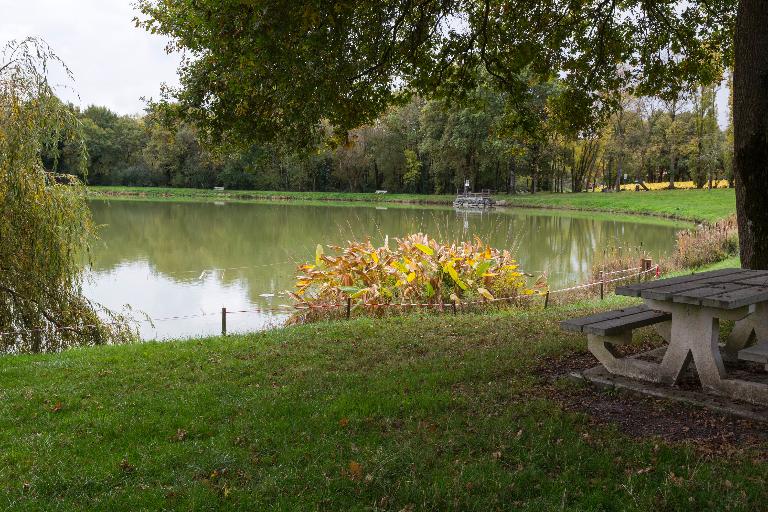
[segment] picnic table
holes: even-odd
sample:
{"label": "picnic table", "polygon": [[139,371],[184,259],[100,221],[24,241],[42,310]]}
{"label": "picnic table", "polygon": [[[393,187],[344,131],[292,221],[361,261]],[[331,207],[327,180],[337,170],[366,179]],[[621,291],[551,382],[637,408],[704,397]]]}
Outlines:
{"label": "picnic table", "polygon": [[[619,287],[616,294],[644,298],[644,305],[566,321],[561,324],[564,329],[582,332],[588,334],[589,348],[610,373],[671,386],[677,384],[685,370],[693,362],[704,390],[728,397],[768,406],[768,385],[759,382],[728,377],[723,360],[743,360],[768,364],[768,272],[730,268]],[[636,358],[619,358],[614,346],[631,342],[632,329],[652,324],[668,343],[661,364]],[[722,319],[735,321],[734,328],[722,350],[719,343],[719,323]]]}

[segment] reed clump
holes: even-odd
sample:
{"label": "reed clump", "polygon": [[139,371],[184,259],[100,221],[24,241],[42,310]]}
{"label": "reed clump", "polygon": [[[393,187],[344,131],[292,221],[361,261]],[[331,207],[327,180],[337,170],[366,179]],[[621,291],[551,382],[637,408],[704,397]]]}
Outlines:
{"label": "reed clump", "polygon": [[720,261],[734,255],[738,254],[739,247],[738,240],[738,230],[735,215],[725,218],[713,224],[702,224],[691,230],[684,230],[677,233],[676,250],[672,258],[672,266],[676,269],[697,268]]}

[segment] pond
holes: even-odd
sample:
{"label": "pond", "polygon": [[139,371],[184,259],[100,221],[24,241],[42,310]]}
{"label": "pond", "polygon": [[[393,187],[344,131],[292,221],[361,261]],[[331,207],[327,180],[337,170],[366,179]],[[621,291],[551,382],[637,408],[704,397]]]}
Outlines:
{"label": "pond", "polygon": [[632,217],[543,210],[497,209],[490,212],[461,212],[446,208],[376,206],[360,204],[251,203],[108,201],[95,200],[90,203],[95,222],[100,226],[100,239],[93,248],[85,289],[86,296],[112,309],[121,310],[128,304],[144,339],[209,335],[221,332],[221,307],[236,313],[227,316],[228,332],[258,330],[282,324],[289,314],[282,307],[292,302],[283,292],[292,288],[296,264],[313,260],[316,244],[339,244],[351,239],[370,237],[374,243],[413,232],[423,232],[441,241],[470,240],[476,235],[498,248],[510,248],[524,270],[536,274],[546,270],[551,288],[586,281],[594,259],[606,249],[620,247],[627,251],[640,246],[656,258],[674,249],[674,234],[682,226],[678,223]]}

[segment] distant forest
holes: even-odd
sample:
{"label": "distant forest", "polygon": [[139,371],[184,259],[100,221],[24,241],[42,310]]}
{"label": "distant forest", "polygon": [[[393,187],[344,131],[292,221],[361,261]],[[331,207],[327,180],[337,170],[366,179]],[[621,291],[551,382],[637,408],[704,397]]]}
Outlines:
{"label": "distant forest", "polygon": [[[474,189],[492,189],[500,192],[577,191],[598,187],[614,188],[621,182],[694,181],[700,188],[717,179],[732,180],[732,130],[718,127],[714,87],[702,87],[671,99],[625,97],[621,108],[590,133],[570,133],[549,115],[547,89],[540,89],[528,107],[536,116],[523,122],[507,110],[504,95],[482,86],[461,100],[410,98],[372,122],[341,136],[326,125],[317,130],[317,138],[300,151],[276,143],[235,149],[207,142],[194,126],[171,120],[151,108],[142,116],[119,116],[105,107],[91,106],[81,111],[72,105],[81,122],[88,150],[88,185],[169,186],[174,187],[312,191],[370,192],[381,189],[399,193],[454,193],[468,178]],[[47,165],[65,173],[75,168],[76,151],[63,147],[59,160],[47,159]]]}

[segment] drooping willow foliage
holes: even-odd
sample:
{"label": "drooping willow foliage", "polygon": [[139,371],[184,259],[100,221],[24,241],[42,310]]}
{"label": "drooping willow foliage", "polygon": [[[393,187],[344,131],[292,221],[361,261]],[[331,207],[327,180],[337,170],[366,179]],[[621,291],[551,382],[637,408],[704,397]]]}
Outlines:
{"label": "drooping willow foliage", "polygon": [[44,167],[42,154],[51,155],[55,164],[59,147],[79,148],[80,160],[84,164],[86,155],[76,118],[56,96],[47,78],[51,66],[61,69],[69,79],[69,71],[44,42],[34,39],[8,42],[0,51],[0,334],[0,352],[50,352],[73,346],[128,341],[133,335],[123,318],[101,308],[82,295],[82,263],[87,256],[89,241],[94,237],[94,228],[81,182],[73,176],[54,173]]}

